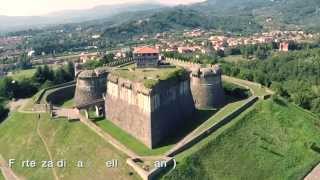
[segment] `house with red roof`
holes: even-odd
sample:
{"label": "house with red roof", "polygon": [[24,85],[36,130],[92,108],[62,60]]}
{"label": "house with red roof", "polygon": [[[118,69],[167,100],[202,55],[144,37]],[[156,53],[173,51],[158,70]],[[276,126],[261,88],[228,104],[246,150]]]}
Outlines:
{"label": "house with red roof", "polygon": [[134,49],[133,54],[134,61],[135,61],[138,68],[153,68],[158,66],[159,57],[160,53],[158,49],[150,47],[138,47]]}

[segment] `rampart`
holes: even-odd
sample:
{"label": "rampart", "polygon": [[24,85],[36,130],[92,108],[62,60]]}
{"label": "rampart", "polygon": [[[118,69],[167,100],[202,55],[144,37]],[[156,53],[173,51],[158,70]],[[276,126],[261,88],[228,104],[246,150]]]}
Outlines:
{"label": "rampart", "polygon": [[192,116],[195,110],[190,88],[190,82],[189,77],[186,77],[176,84],[168,83],[165,81],[159,83],[151,89],[145,88],[142,82],[133,82],[110,74],[107,81],[106,106],[106,117],[115,124],[141,141],[149,147],[153,148],[160,144],[167,137],[173,134],[177,129],[185,124],[185,120],[190,119],[188,117]]}
{"label": "rampart", "polygon": [[246,110],[250,107],[256,102],[257,102],[259,98],[255,96],[250,98],[244,103],[244,104],[237,109],[231,112],[222,118],[221,120],[210,127],[206,129],[201,132],[196,136],[189,141],[181,145],[179,145],[166,154],[167,156],[172,157],[187,149],[191,147],[217,130],[230,122],[234,119],[240,114]]}
{"label": "rampart", "polygon": [[62,87],[52,90],[52,92],[48,92],[48,94],[45,98],[46,103],[49,104],[57,105],[61,102],[63,102],[74,97],[75,89],[76,87],[74,83],[73,85],[69,85],[64,87]]}
{"label": "rampart", "polygon": [[166,58],[166,61],[177,66],[183,67],[184,68],[190,70],[194,68],[201,68],[202,65],[201,64],[188,61],[179,60],[179,59],[170,58]]}

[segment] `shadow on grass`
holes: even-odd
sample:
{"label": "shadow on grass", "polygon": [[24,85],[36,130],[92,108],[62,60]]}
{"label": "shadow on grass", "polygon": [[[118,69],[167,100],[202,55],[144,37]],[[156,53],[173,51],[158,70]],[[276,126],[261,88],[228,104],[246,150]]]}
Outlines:
{"label": "shadow on grass", "polygon": [[225,103],[220,109],[197,109],[193,117],[185,122],[189,122],[190,123],[186,124],[180,129],[177,132],[174,137],[168,138],[161,143],[160,142],[159,147],[166,146],[178,143],[181,140],[190,133],[201,125],[206,121],[208,120],[218,112],[222,108],[229,104],[233,103],[247,99],[248,98],[242,98],[230,96],[226,96]]}
{"label": "shadow on grass", "polygon": [[157,146],[156,148],[161,148],[159,147],[171,145],[178,143],[181,140],[207,120],[215,114],[219,110],[209,109],[197,109],[194,115],[194,116],[187,120],[186,119],[187,124],[184,124],[179,131],[175,131],[177,132],[172,136],[166,139]]}
{"label": "shadow on grass", "polygon": [[92,118],[89,118],[93,121],[92,122],[96,123],[101,121],[106,120],[105,117],[96,117]]}

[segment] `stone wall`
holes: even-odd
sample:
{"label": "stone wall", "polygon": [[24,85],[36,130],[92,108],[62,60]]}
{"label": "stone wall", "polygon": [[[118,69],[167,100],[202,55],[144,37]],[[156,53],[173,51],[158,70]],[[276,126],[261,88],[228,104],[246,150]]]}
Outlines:
{"label": "stone wall", "polygon": [[162,143],[162,139],[163,140],[175,134],[176,130],[182,128],[186,124],[188,124],[187,120],[190,120],[195,111],[195,107],[191,93],[190,87],[190,83],[189,79],[184,81],[183,81],[176,85],[169,88],[165,87],[159,88],[158,92],[152,96],[153,108],[151,115],[151,120],[152,138],[153,146],[157,146],[157,145]]}
{"label": "stone wall", "polygon": [[166,84],[165,82],[161,83],[152,89],[147,89],[140,83],[136,83],[116,77],[112,76],[108,77],[106,98],[106,117],[115,124],[138,139],[151,148],[155,147],[161,143],[166,138],[174,133],[176,129],[184,125],[184,120],[193,114],[195,109],[194,106],[190,88],[189,79],[186,80],[174,85]]}
{"label": "stone wall", "polygon": [[221,78],[221,74],[216,74],[218,75],[212,75],[205,77],[196,77],[191,75],[191,87],[192,93],[196,107],[201,108],[218,108],[224,105],[225,103],[225,97]]}
{"label": "stone wall", "polygon": [[51,103],[55,105],[61,104],[60,103],[70,99],[74,97],[75,89],[75,85],[70,85],[68,86],[59,88],[55,90],[54,90],[47,95],[46,100],[49,103]]}
{"label": "stone wall", "polygon": [[179,60],[179,59],[170,58],[166,58],[166,61],[177,66],[178,66],[182,67],[186,69],[199,68],[201,67],[201,64],[188,61]]}
{"label": "stone wall", "polygon": [[103,98],[103,95],[106,91],[106,82],[107,74],[101,74],[103,75],[95,74],[95,76],[89,77],[81,77],[82,73],[86,73],[85,72],[86,71],[81,72],[77,79],[75,95],[75,101],[76,107],[80,107],[81,106]]}

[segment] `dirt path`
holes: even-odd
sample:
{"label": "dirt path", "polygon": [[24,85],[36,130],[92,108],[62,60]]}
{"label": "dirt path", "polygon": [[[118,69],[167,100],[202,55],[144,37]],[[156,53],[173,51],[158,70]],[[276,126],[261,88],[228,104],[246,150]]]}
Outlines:
{"label": "dirt path", "polygon": [[11,168],[10,169],[7,163],[4,159],[0,153],[0,168],[3,175],[5,179],[6,180],[20,180],[23,178],[18,178],[15,174]]}
{"label": "dirt path", "polygon": [[20,99],[16,101],[10,101],[8,104],[8,108],[9,106],[10,111],[19,111],[23,106],[24,108],[24,105],[31,99]]}
{"label": "dirt path", "polygon": [[320,178],[320,164],[317,164],[319,165],[315,167],[311,172],[312,173],[310,173],[303,179],[306,180],[319,180]]}
{"label": "dirt path", "polygon": [[[46,142],[44,137],[42,135],[40,129],[40,123],[41,119],[39,119],[37,125],[37,133],[41,139],[49,156],[50,160],[53,161],[53,158],[48,146]],[[56,168],[51,168],[52,170],[53,175],[55,180],[59,180],[57,173],[55,169]]]}
{"label": "dirt path", "polygon": [[128,156],[132,158],[134,157],[138,157],[139,156],[132,151],[126,147],[118,141],[115,139],[110,135],[104,131],[90,120],[81,115],[80,116],[80,121],[87,126],[97,134],[101,137],[107,142]]}

